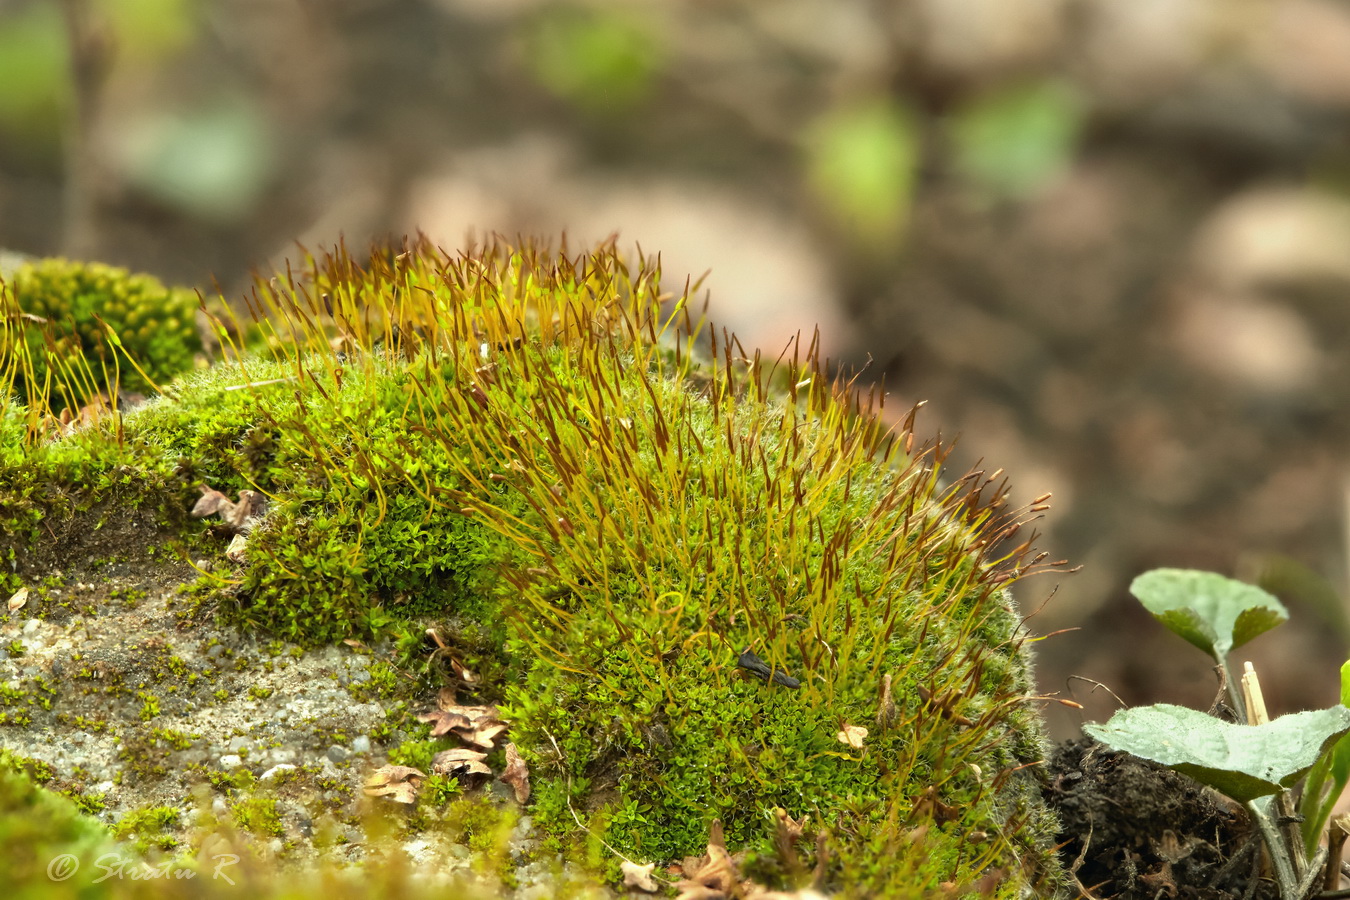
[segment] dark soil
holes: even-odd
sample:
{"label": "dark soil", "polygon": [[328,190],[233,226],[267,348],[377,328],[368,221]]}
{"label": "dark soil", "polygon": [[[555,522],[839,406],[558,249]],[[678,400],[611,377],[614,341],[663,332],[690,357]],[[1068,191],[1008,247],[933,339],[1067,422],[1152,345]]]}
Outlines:
{"label": "dark soil", "polygon": [[1081,739],[1060,745],[1050,759],[1045,797],[1061,818],[1061,857],[1086,895],[1117,900],[1219,900],[1229,898],[1277,899],[1277,883],[1261,873],[1260,843],[1243,808],[1185,776],[1145,760],[1112,751],[1091,740]]}

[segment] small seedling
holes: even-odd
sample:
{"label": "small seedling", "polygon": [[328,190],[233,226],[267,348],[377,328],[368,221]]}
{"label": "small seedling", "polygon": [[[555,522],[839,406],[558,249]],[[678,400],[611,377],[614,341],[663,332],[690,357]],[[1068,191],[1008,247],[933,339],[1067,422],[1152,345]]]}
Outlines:
{"label": "small seedling", "polygon": [[[1118,711],[1105,725],[1085,725],[1085,732],[1106,745],[1174,769],[1229,796],[1247,808],[1267,844],[1283,900],[1307,898],[1327,862],[1327,850],[1317,848],[1334,804],[1350,778],[1350,665],[1342,666],[1341,704],[1326,709],[1293,713],[1269,721],[1254,668],[1248,662],[1241,680],[1235,680],[1227,658],[1232,650],[1288,619],[1281,602],[1263,590],[1212,573],[1163,568],[1139,576],[1130,591],[1165,626],[1214,658],[1237,723],[1167,703]],[[1294,789],[1303,782],[1295,814]],[[1338,873],[1339,858],[1329,862]]]}

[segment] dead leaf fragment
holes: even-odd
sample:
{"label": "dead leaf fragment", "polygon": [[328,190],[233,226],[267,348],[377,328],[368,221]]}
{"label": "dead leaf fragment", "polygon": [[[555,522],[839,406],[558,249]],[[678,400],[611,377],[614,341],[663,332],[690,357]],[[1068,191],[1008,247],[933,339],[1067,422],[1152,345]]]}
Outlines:
{"label": "dead leaf fragment", "polygon": [[29,589],[26,587],[21,587],[10,597],[7,604],[8,612],[12,613],[17,611],[23,607],[26,603],[29,595]]}
{"label": "dead leaf fragment", "polygon": [[840,742],[854,749],[862,749],[864,741],[868,734],[868,729],[860,726],[845,725],[844,729],[836,733],[836,739]]}
{"label": "dead leaf fragment", "polygon": [[231,561],[242,565],[246,559],[247,537],[243,534],[235,534],[225,552],[226,557]]}
{"label": "dead leaf fragment", "polygon": [[892,675],[888,673],[883,676],[880,700],[876,720],[883,728],[894,723],[898,715],[898,710],[892,695]]}
{"label": "dead leaf fragment", "polygon": [[364,793],[368,796],[383,796],[400,803],[411,804],[415,802],[422,781],[426,776],[422,771],[411,767],[395,765],[386,765],[376,770],[367,780],[364,787]]}
{"label": "dead leaf fragment", "polygon": [[500,722],[491,722],[482,725],[471,731],[461,731],[457,732],[464,741],[484,749],[494,749],[494,738],[506,730],[508,726]]}
{"label": "dead leaf fragment", "polygon": [[460,706],[455,703],[455,691],[444,687],[438,697],[438,708],[419,715],[419,721],[433,723],[432,736],[439,737],[452,732],[467,743],[485,750],[493,749],[495,738],[509,727],[498,718],[495,706]]}
{"label": "dead leaf fragment", "polygon": [[691,881],[681,881],[676,886],[680,891],[675,900],[726,900],[727,895],[723,892]]}
{"label": "dead leaf fragment", "polygon": [[706,854],[701,858],[685,858],[683,866],[686,878],[677,883],[676,887],[680,892],[676,900],[721,900],[739,888],[740,878],[737,866],[739,854],[735,857],[728,854],[725,844],[723,827],[719,819],[711,824]]}
{"label": "dead leaf fragment", "polygon": [[202,518],[218,514],[223,522],[236,534],[242,534],[249,531],[266,510],[266,498],[257,492],[249,490],[240,490],[238,502],[229,501],[227,495],[203,485],[202,494],[190,513],[195,518]]}
{"label": "dead leaf fragment", "polygon": [[438,753],[433,759],[432,764],[433,771],[438,774],[491,774],[491,770],[482,760],[486,758],[486,754],[465,748],[455,748]]}
{"label": "dead leaf fragment", "polygon": [[520,756],[514,743],[507,743],[505,747],[506,768],[497,779],[513,788],[515,797],[518,803],[524,804],[529,798],[531,791],[528,767]]}
{"label": "dead leaf fragment", "polygon": [[465,716],[443,710],[437,710],[418,715],[417,719],[423,722],[434,723],[431,736],[440,737],[448,733],[453,729],[466,728],[473,728],[472,720]]}
{"label": "dead leaf fragment", "polygon": [[656,893],[660,888],[651,876],[655,863],[638,864],[625,860],[620,865],[623,876],[623,886],[633,888],[650,893]]}

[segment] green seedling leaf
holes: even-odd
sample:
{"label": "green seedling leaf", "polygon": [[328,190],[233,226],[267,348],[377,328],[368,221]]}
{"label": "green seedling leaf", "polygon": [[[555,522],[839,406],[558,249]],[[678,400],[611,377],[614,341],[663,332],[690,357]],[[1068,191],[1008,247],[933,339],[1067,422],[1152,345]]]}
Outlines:
{"label": "green seedling leaf", "polygon": [[[1344,738],[1338,741],[1331,755],[1330,771],[1334,783],[1340,787],[1336,792],[1336,797],[1348,782],[1350,784],[1350,738]],[[1350,705],[1350,660],[1341,667],[1340,673],[1341,681],[1341,706]]]}
{"label": "green seedling leaf", "polygon": [[[1350,736],[1342,736],[1327,753],[1308,774],[1298,811],[1305,817],[1302,826],[1306,852],[1313,852],[1323,834],[1334,807],[1350,779]],[[1350,661],[1341,667],[1341,705],[1345,706],[1350,699]]]}
{"label": "green seedling leaf", "polygon": [[1168,703],[1118,711],[1105,725],[1086,725],[1085,732],[1108,746],[1159,763],[1187,775],[1243,803],[1292,787],[1314,764],[1330,744],[1350,730],[1350,709],[1339,705],[1326,709],[1285,715],[1260,726],[1229,724],[1199,711]]}
{"label": "green seedling leaf", "polygon": [[1191,570],[1162,568],[1150,571],[1135,578],[1130,587],[1131,592],[1165,627],[1222,662],[1230,651],[1287,620],[1288,612],[1279,600],[1264,590],[1214,573]]}
{"label": "green seedling leaf", "polygon": [[809,177],[814,190],[838,223],[860,240],[877,247],[891,248],[903,233],[909,215],[920,156],[920,136],[909,111],[885,98],[836,108],[814,123],[806,135]]}

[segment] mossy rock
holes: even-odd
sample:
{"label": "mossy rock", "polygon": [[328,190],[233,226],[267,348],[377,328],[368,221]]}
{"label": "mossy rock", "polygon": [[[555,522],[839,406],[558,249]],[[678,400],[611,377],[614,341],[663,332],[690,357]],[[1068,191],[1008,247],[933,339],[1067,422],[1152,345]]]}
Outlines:
{"label": "mossy rock", "polygon": [[[941,446],[914,447],[909,420],[889,430],[851,384],[827,377],[809,347],[769,363],[690,317],[687,299],[664,296],[651,260],[629,267],[610,245],[576,257],[495,245],[453,258],[421,243],[359,265],[342,252],[308,262],[306,276],[264,284],[266,356],[239,352],[175,382],[164,395],[125,415],[111,415],[55,440],[43,425],[53,410],[9,406],[0,422],[22,445],[0,457],[0,484],[27,486],[21,502],[0,509],[11,552],[23,553],[36,532],[31,521],[56,504],[71,516],[114,497],[180,518],[200,487],[265,494],[271,506],[233,555],[197,586],[198,600],[228,620],[312,645],[393,635],[415,656],[430,624],[439,642],[428,675],[496,703],[534,780],[529,812],[565,854],[600,848],[612,876],[622,856],[663,866],[703,852],[711,834],[722,834],[745,883],[817,888],[853,896],[926,896],[941,889],[975,888],[1002,896],[1056,889],[1052,818],[1041,803],[1033,772],[1044,751],[1022,631],[1005,586],[1029,568],[1012,519],[1000,509],[1002,495],[976,474],[943,485]],[[779,677],[760,678],[738,662],[747,648]]]}

